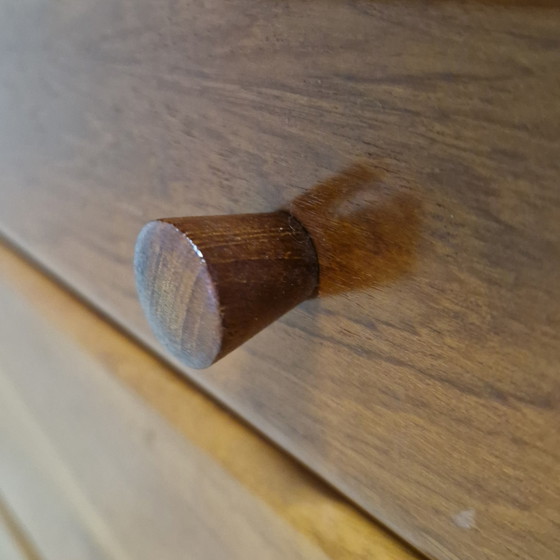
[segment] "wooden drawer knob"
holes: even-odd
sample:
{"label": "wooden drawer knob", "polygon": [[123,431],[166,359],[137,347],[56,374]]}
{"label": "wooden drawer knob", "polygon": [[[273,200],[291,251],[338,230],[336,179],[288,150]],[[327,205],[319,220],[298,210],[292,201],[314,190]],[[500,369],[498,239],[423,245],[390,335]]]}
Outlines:
{"label": "wooden drawer knob", "polygon": [[153,331],[160,342],[181,361],[194,368],[205,368],[223,357],[295,306],[315,294],[318,283],[318,261],[312,240],[301,224],[285,210],[273,213],[161,219],[148,223],[139,234],[135,252],[135,273],[139,299]]}

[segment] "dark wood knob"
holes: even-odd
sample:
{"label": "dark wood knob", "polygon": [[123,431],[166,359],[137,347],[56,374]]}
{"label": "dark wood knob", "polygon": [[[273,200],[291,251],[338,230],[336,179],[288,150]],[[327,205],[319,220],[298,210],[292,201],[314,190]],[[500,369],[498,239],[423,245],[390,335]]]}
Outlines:
{"label": "dark wood knob", "polygon": [[274,213],[161,219],[148,223],[139,234],[135,252],[135,273],[139,299],[152,329],[159,341],[181,361],[194,368],[205,368],[223,357],[295,306],[315,294],[318,283],[318,264],[313,242],[301,224],[289,212],[279,211]]}

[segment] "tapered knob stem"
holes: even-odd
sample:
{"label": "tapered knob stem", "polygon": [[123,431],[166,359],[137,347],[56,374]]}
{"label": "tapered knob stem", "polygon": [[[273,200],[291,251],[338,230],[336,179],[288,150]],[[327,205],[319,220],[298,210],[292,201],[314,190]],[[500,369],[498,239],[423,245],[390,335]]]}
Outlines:
{"label": "tapered knob stem", "polygon": [[140,302],[156,337],[176,357],[192,368],[205,368],[230,352],[298,304],[314,295],[318,284],[319,269],[313,242],[301,224],[286,211],[272,213],[163,219],[148,223],[139,234],[135,252],[135,275]]}

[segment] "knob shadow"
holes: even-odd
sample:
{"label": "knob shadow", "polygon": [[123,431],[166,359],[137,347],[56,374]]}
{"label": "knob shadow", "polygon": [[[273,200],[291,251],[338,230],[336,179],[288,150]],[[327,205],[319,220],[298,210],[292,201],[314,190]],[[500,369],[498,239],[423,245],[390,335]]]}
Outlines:
{"label": "knob shadow", "polygon": [[415,251],[419,237],[420,223],[420,204],[410,187],[402,179],[382,168],[363,164],[357,164],[316,185],[292,201],[287,209],[302,223],[312,237],[317,252],[320,269],[318,296],[330,295],[393,283],[412,269],[415,263]]}

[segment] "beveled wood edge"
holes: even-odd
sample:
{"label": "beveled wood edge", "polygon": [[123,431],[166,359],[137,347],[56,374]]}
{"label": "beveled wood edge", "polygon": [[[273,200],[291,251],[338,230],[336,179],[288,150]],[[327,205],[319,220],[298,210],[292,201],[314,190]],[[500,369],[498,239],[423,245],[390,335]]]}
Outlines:
{"label": "beveled wood edge", "polygon": [[0,539],[4,538],[8,540],[8,543],[13,550],[16,558],[21,558],[21,560],[43,560],[26,533],[5,502],[2,495],[0,493]]}
{"label": "beveled wood edge", "polygon": [[296,531],[318,546],[332,558],[362,558],[385,560],[418,560],[423,557],[385,528],[370,518],[306,468],[287,455],[221,406],[149,351],[142,347],[57,283],[34,263],[27,261],[8,240],[0,238],[0,281],[24,299],[57,330],[83,350],[105,364],[128,389],[141,397],[191,443],[202,449],[254,496],[261,500]]}

